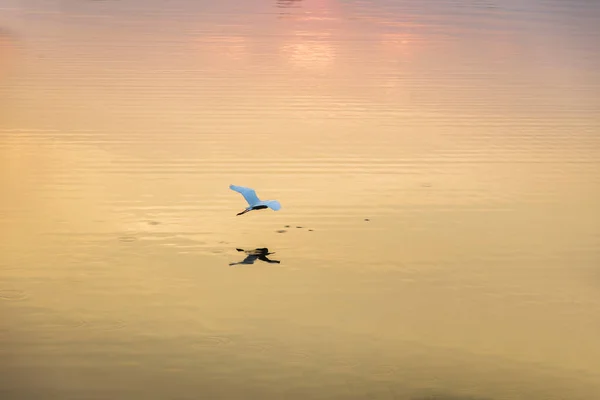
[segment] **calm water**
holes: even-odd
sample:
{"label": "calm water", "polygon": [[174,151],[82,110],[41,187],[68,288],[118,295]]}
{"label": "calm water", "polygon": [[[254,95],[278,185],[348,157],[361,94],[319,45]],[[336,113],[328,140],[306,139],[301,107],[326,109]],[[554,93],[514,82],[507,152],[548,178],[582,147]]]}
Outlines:
{"label": "calm water", "polygon": [[[2,399],[229,399],[592,400],[600,396],[600,3],[593,0],[408,1],[402,0],[209,1],[205,0],[3,0],[0,9],[0,393]],[[240,195],[227,189],[230,183],[257,188],[259,196],[281,201],[282,211],[260,210],[236,218],[245,205]],[[275,263],[238,264],[248,255],[235,249],[268,248]]]}

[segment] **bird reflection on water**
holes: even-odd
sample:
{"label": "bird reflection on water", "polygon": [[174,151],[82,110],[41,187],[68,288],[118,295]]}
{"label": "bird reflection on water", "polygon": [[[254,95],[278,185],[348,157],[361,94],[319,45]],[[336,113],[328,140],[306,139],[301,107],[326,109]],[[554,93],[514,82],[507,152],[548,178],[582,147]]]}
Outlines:
{"label": "bird reflection on water", "polygon": [[239,252],[245,252],[247,255],[245,259],[239,262],[235,263],[229,263],[230,266],[236,265],[247,264],[253,264],[257,259],[269,263],[275,263],[279,264],[281,262],[278,260],[272,260],[266,257],[269,255],[274,254],[274,252],[269,252],[269,248],[257,248],[253,250],[246,250],[239,248],[235,248]]}

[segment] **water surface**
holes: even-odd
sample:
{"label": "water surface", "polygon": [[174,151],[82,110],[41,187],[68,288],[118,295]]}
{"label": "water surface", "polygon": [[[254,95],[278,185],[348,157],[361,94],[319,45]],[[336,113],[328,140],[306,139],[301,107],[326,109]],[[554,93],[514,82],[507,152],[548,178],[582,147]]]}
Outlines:
{"label": "water surface", "polygon": [[[178,399],[217,398],[505,400],[593,399],[600,393],[600,272],[600,135],[600,56],[600,6],[594,1],[316,1],[99,1],[7,0],[0,7],[0,308],[0,394],[6,399]],[[228,189],[230,183],[256,188],[260,197],[280,200],[282,211],[261,210],[235,217],[245,206],[240,195]],[[237,264],[247,256],[238,250],[268,249],[276,263]]]}

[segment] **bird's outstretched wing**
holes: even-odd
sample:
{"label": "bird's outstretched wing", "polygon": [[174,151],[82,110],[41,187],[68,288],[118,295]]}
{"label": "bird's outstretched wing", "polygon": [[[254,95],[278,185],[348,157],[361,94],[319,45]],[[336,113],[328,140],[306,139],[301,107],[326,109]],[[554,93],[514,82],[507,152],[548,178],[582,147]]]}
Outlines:
{"label": "bird's outstretched wing", "polygon": [[267,257],[264,255],[258,257],[259,260],[269,263],[278,263],[279,265],[280,261],[278,260],[272,260]]}
{"label": "bird's outstretched wing", "polygon": [[267,200],[269,201],[264,201],[263,203],[275,211],[277,211],[281,209],[281,204],[276,200]]}
{"label": "bird's outstretched wing", "polygon": [[255,260],[259,258],[259,256],[257,255],[248,255],[245,259],[240,262],[235,263],[231,263],[228,265],[232,266],[235,265],[250,264],[254,264]]}
{"label": "bird's outstretched wing", "polygon": [[230,185],[230,189],[235,191],[239,193],[243,196],[250,206],[254,205],[260,201],[254,189],[234,185]]}

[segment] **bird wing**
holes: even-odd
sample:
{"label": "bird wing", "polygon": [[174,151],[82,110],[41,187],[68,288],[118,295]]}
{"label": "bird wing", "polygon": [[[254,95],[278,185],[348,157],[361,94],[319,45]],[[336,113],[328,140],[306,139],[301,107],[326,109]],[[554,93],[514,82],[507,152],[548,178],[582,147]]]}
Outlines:
{"label": "bird wing", "polygon": [[254,189],[234,185],[230,185],[230,189],[235,191],[239,193],[243,196],[250,206],[254,205],[260,201]]}
{"label": "bird wing", "polygon": [[243,260],[239,262],[235,263],[229,263],[230,266],[236,265],[249,264],[254,264],[255,260],[259,258],[258,257],[257,255],[249,255]]}
{"label": "bird wing", "polygon": [[259,256],[255,255],[249,255],[240,263],[247,264],[254,264],[255,260],[259,258]]}
{"label": "bird wing", "polygon": [[281,207],[280,203],[276,200],[266,200],[268,201],[264,201],[263,203],[275,211],[277,211],[281,209]]}
{"label": "bird wing", "polygon": [[278,260],[272,260],[263,255],[263,256],[258,257],[259,260],[269,263],[280,263],[280,261]]}

